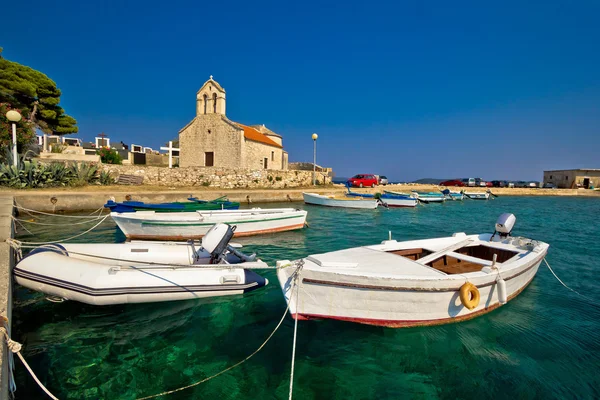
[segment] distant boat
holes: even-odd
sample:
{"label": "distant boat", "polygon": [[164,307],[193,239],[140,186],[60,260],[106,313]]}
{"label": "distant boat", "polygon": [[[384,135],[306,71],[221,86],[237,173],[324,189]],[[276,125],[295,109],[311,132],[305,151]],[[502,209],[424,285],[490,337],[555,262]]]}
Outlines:
{"label": "distant boat", "polygon": [[449,200],[460,201],[464,200],[464,193],[462,192],[455,192],[448,190],[450,189],[445,189],[440,192]]}
{"label": "distant boat", "polygon": [[288,260],[277,261],[277,276],[292,318],[299,320],[316,319],[331,319],[393,328],[436,325],[464,321],[488,313],[516,297],[534,278],[550,246],[546,243],[509,235],[516,219],[513,214],[502,214],[496,223],[494,233],[467,235],[463,233],[456,233],[449,237],[404,241],[386,240],[377,245],[358,247],[307,256],[301,260],[302,268],[297,268]]}
{"label": "distant boat", "polygon": [[147,203],[136,201],[115,202],[114,200],[108,200],[104,207],[109,208],[113,212],[120,212],[118,213],[150,210],[158,212],[191,212],[201,210],[234,210],[239,208],[239,202],[230,202],[225,196],[212,200],[200,200],[194,197],[189,197],[187,202],[153,203]]}
{"label": "distant boat", "polygon": [[383,204],[381,205],[394,208],[407,207],[415,207],[418,201],[417,199],[407,194],[396,194],[386,193],[380,194],[377,198],[377,194],[367,194],[352,192],[349,189],[345,196],[352,197],[360,197],[368,199],[379,199]]}
{"label": "distant boat", "polygon": [[473,200],[488,200],[490,196],[490,192],[464,192],[464,195],[469,198]]}
{"label": "distant boat", "polygon": [[444,195],[440,193],[436,192],[419,192],[413,191],[412,193],[416,196],[418,200],[424,203],[443,203],[446,199]]}
{"label": "distant boat", "polygon": [[239,210],[211,210],[191,212],[155,212],[154,210],[118,213],[112,212],[111,217],[128,239],[159,240],[177,240],[198,239],[205,235],[214,224],[223,223],[236,226],[235,236],[245,236],[301,229],[305,226],[307,211],[291,208],[267,209],[254,208]]}
{"label": "distant boat", "polygon": [[307,204],[323,206],[359,209],[376,209],[380,203],[379,201],[373,198],[345,197],[327,196],[314,193],[303,193],[304,202]]}

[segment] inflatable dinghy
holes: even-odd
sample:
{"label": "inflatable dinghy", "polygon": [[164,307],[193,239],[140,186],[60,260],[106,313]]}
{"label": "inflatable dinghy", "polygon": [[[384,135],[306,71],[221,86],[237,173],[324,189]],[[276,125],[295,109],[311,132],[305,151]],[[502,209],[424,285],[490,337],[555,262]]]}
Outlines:
{"label": "inflatable dinghy", "polygon": [[168,301],[242,294],[262,287],[268,284],[267,280],[250,269],[267,267],[266,263],[255,259],[254,255],[247,256],[228,244],[236,229],[226,224],[217,224],[203,237],[200,248],[195,248],[193,243],[132,242],[117,244],[57,244],[41,246],[33,250],[15,266],[14,272],[17,283],[28,288],[56,297],[94,305],[105,305]]}

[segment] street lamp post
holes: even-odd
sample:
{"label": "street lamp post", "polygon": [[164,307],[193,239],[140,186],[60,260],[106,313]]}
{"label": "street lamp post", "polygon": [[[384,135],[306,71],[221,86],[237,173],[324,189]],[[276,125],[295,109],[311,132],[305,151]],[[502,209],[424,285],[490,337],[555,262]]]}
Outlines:
{"label": "street lamp post", "polygon": [[315,132],[314,134],[313,132],[312,137],[314,144],[313,164],[313,186],[317,185],[316,184],[316,143],[318,136]]}
{"label": "street lamp post", "polygon": [[22,119],[21,115],[18,111],[14,110],[9,110],[6,114],[7,119],[11,122],[12,128],[12,140],[13,144],[12,148],[13,158],[13,164],[16,168],[18,159],[17,150],[16,124]]}

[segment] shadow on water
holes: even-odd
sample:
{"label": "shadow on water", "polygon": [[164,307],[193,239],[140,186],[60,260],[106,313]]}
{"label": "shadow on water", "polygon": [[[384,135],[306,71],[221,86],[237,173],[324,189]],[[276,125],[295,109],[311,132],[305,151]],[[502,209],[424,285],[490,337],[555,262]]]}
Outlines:
{"label": "shadow on water", "polygon": [[[600,310],[563,288],[542,265],[535,280],[517,298],[487,315],[461,323],[426,328],[390,329],[329,320],[300,322],[296,358],[295,399],[430,398],[600,398]],[[61,399],[133,398],[183,386],[213,374],[246,357],[264,341],[286,310],[274,271],[263,272],[271,283],[264,289],[242,296],[163,303],[97,307],[70,302],[50,303],[41,295],[15,286],[13,332],[15,339],[24,342],[24,355],[45,384]],[[517,215],[515,234],[546,241],[551,244],[548,260],[565,283],[600,302],[597,255],[600,251],[599,232],[596,221],[600,211],[598,199],[529,197],[501,197],[495,200],[454,202],[408,209],[366,211],[331,209],[291,204],[309,210],[310,229],[234,240],[272,265],[278,259],[293,259],[312,254],[385,241],[390,230],[394,239],[403,240],[443,236],[458,232],[489,232],[500,212],[511,212]],[[228,399],[286,398],[288,392],[293,320],[287,316],[280,330],[260,353],[240,367],[196,387],[167,397],[171,399],[219,398]],[[43,394],[17,361],[17,399],[43,398]],[[125,239],[110,220],[78,242],[119,242]],[[75,234],[79,231],[67,226],[56,229],[34,229],[35,240],[54,240]],[[289,202],[264,207],[290,207]],[[23,240],[32,240],[33,236],[23,235]]]}

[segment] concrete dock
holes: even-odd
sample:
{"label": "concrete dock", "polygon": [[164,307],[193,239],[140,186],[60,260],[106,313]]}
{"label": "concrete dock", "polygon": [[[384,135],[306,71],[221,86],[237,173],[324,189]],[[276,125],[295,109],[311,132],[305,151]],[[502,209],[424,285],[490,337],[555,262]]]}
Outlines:
{"label": "concrete dock", "polygon": [[[11,247],[4,241],[8,238],[13,238],[13,222],[12,217],[14,210],[14,201],[12,196],[0,195],[0,315],[8,319],[9,331],[12,318],[12,268],[14,264],[14,253]],[[0,348],[0,399],[9,399],[9,380],[10,372],[8,366],[8,350],[4,339],[2,336]]]}

